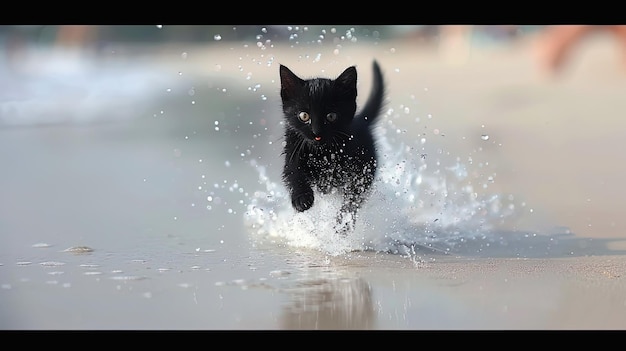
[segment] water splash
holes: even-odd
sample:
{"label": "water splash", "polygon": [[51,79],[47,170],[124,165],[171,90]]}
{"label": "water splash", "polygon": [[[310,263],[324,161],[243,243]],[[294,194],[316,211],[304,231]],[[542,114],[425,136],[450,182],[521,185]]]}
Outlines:
{"label": "water splash", "polygon": [[468,241],[487,238],[495,224],[514,214],[515,205],[504,203],[511,200],[498,194],[481,195],[473,189],[477,179],[471,179],[466,166],[459,158],[447,160],[442,157],[430,157],[439,153],[422,138],[417,138],[408,143],[399,139],[397,129],[389,119],[378,130],[379,170],[371,195],[360,211],[354,230],[346,236],[338,235],[334,229],[334,219],[341,206],[341,196],[316,194],[314,206],[306,212],[298,213],[291,206],[288,193],[281,180],[269,178],[265,166],[252,161],[252,166],[259,172],[259,184],[264,188],[254,192],[250,197],[244,217],[245,223],[259,240],[276,241],[286,245],[316,249],[331,255],[337,255],[352,251],[379,251],[397,254],[414,255],[416,250],[425,249],[446,253]]}

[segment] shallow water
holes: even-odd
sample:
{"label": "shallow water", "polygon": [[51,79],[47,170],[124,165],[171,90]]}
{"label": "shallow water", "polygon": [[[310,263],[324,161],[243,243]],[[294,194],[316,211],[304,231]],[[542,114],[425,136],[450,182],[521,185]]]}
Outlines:
{"label": "shallow water", "polygon": [[[279,179],[281,130],[272,56],[252,47],[237,54],[242,62],[227,63],[203,73],[191,61],[195,52],[155,63],[148,54],[131,60],[94,61],[74,58],[78,64],[62,71],[52,60],[37,73],[4,80],[0,119],[0,162],[3,170],[0,185],[0,274],[1,328],[8,329],[375,329],[539,328],[557,325],[550,317],[567,283],[551,270],[531,279],[495,269],[494,257],[509,260],[546,259],[624,254],[612,244],[621,241],[614,235],[582,235],[567,222],[542,211],[542,203],[526,201],[535,194],[514,192],[502,177],[499,159],[490,151],[498,137],[471,121],[463,122],[478,131],[471,140],[454,136],[463,126],[448,127],[445,120],[424,106],[418,88],[407,93],[394,86],[393,64],[388,69],[391,87],[388,109],[378,131],[383,162],[374,193],[362,212],[354,232],[339,239],[325,221],[339,207],[334,197],[322,197],[310,211],[297,215],[290,207]],[[350,59],[340,55],[323,69],[327,75]],[[460,274],[469,261],[482,267],[468,274]],[[545,301],[524,312],[538,295]],[[298,61],[291,48],[282,59]],[[483,300],[480,290],[495,297],[491,302]],[[496,280],[486,279],[480,272],[492,272]],[[366,72],[360,89],[369,89]],[[314,55],[303,60],[317,62]]]}

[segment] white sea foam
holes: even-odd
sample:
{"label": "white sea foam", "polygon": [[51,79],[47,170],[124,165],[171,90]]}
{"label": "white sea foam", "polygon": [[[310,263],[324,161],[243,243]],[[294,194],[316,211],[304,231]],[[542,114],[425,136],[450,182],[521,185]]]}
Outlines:
{"label": "white sea foam", "polygon": [[0,126],[32,126],[65,123],[81,123],[136,118],[139,112],[155,94],[165,94],[164,86],[175,89],[188,82],[174,75],[168,76],[157,70],[158,66],[143,64],[140,60],[125,59],[97,60],[82,52],[46,49],[36,50],[32,48],[23,53],[24,57],[20,61],[10,64],[0,59]]}
{"label": "white sea foam", "polygon": [[437,153],[422,139],[408,143],[401,141],[393,135],[397,129],[388,119],[379,129],[378,141],[380,158],[377,178],[370,197],[359,213],[354,230],[345,236],[337,234],[334,229],[335,217],[341,206],[341,196],[317,194],[312,208],[299,214],[292,208],[287,190],[280,179],[270,179],[264,165],[256,163],[252,164],[259,173],[259,182],[264,188],[255,191],[250,197],[244,220],[258,240],[271,239],[293,246],[316,249],[331,255],[336,255],[351,251],[371,250],[410,255],[417,250],[432,250],[446,252],[454,248],[456,244],[479,238],[485,238],[492,229],[492,224],[514,214],[515,206],[499,194],[481,195],[474,190],[475,179],[469,179],[467,167],[457,157],[447,161],[442,158],[429,156]]}

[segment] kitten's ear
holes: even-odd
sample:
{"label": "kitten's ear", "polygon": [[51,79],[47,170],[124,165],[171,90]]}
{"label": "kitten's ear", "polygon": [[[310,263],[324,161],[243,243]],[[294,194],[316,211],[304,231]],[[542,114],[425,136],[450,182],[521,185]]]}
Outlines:
{"label": "kitten's ear", "polygon": [[356,89],[357,77],[357,72],[355,66],[351,66],[346,69],[342,74],[337,77],[335,81],[348,88],[352,89]]}
{"label": "kitten's ear", "polygon": [[334,82],[336,91],[340,96],[347,98],[352,99],[356,98],[357,92],[357,72],[355,67],[351,66],[346,69],[343,73],[336,78]]}
{"label": "kitten's ear", "polygon": [[302,79],[298,77],[284,65],[280,65],[281,92],[281,96],[284,100],[290,97],[305,83]]}

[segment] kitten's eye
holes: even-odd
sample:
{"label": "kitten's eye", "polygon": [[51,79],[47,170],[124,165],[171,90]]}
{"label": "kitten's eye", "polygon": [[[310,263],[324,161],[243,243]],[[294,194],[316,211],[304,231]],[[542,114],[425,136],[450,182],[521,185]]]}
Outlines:
{"label": "kitten's eye", "polygon": [[303,122],[306,123],[310,121],[310,115],[306,112],[303,111],[298,114],[298,118]]}
{"label": "kitten's eye", "polygon": [[326,114],[326,119],[330,122],[334,122],[337,118],[337,114],[333,112]]}

